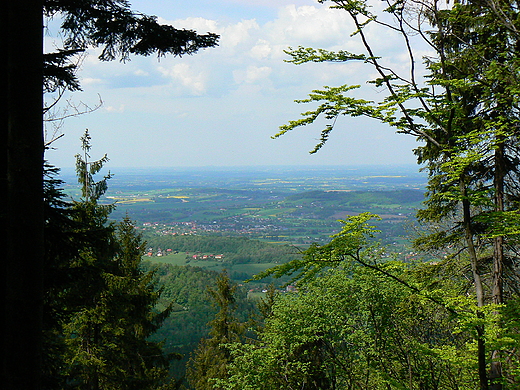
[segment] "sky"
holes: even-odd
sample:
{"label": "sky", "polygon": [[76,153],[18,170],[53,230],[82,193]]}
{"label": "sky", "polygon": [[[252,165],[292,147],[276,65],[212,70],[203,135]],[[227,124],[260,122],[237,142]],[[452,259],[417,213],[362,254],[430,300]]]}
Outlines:
{"label": "sky", "polygon": [[[193,167],[248,166],[407,165],[416,163],[412,150],[418,145],[413,137],[396,133],[393,129],[369,119],[340,117],[328,143],[316,154],[310,154],[319,137],[324,121],[295,130],[277,139],[271,138],[283,124],[300,118],[300,113],[316,107],[312,105],[298,104],[293,100],[306,98],[311,91],[327,85],[359,84],[363,86],[357,94],[377,99],[378,92],[365,81],[374,75],[373,69],[361,63],[328,63],[295,65],[283,61],[289,58],[284,52],[287,48],[299,46],[363,52],[358,37],[351,37],[353,27],[345,11],[329,9],[330,1],[321,4],[313,0],[193,0],[188,1],[132,0],[132,8],[149,15],[156,15],[161,23],[195,30],[200,33],[213,32],[220,35],[219,46],[200,51],[193,55],[180,57],[133,57],[127,62],[99,62],[99,50],[89,50],[82,63],[79,75],[83,90],[61,99],[62,106],[68,101],[80,108],[85,104],[93,108],[102,100],[102,105],[93,112],[66,119],[58,130],[47,122],[47,139],[51,139],[56,131],[63,136],[53,142],[45,158],[58,167],[74,166],[74,156],[80,152],[80,137],[87,128],[92,138],[91,158],[95,159],[107,154],[112,167]],[[400,37],[374,30],[368,31],[375,49],[395,67],[405,69]],[[51,20],[45,39],[45,46],[50,50],[58,36]],[[381,1],[374,0],[374,7],[380,7]]]}

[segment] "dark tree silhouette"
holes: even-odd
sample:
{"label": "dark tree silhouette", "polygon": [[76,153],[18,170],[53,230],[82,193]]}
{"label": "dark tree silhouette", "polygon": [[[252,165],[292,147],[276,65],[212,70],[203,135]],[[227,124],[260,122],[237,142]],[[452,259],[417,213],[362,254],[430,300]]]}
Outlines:
{"label": "dark tree silhouette", "polygon": [[[200,35],[190,30],[181,30],[158,24],[156,18],[132,11],[127,1],[117,0],[82,1],[78,0],[42,0],[29,2],[11,1],[6,3],[0,21],[2,36],[0,49],[7,55],[0,66],[3,91],[0,130],[1,165],[0,180],[3,199],[0,214],[1,235],[5,257],[1,281],[2,295],[2,364],[0,380],[4,389],[37,389],[41,387],[41,366],[43,279],[45,265],[43,179],[43,92],[64,88],[72,90],[80,89],[71,56],[91,46],[103,48],[100,60],[129,59],[130,55],[171,54],[177,56],[194,53],[201,48],[215,46],[219,37],[213,34]],[[43,54],[43,16],[59,15],[63,18],[61,30],[66,39],[63,48],[54,53]]]}

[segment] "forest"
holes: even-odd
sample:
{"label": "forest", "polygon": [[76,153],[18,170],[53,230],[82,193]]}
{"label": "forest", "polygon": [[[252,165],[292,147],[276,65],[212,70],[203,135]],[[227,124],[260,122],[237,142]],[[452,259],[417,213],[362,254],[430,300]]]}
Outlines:
{"label": "forest", "polygon": [[[2,210],[0,214],[5,261],[1,277],[2,293],[1,381],[4,389],[196,389],[380,389],[499,390],[520,388],[520,353],[519,192],[520,153],[518,128],[520,19],[516,1],[488,0],[450,2],[407,0],[385,1],[382,12],[364,0],[318,0],[350,18],[355,52],[299,46],[285,50],[289,63],[324,67],[357,63],[366,69],[366,85],[325,86],[296,101],[306,107],[300,117],[281,126],[274,139],[307,127],[322,126],[313,154],[332,140],[339,117],[368,117],[420,142],[413,152],[428,177],[425,199],[415,216],[422,228],[413,241],[413,250],[425,255],[411,261],[389,255],[377,224],[381,217],[368,211],[342,218],[340,228],[325,242],[309,243],[295,259],[280,256],[279,263],[252,276],[252,282],[286,277],[284,285],[265,286],[262,298],[248,299],[247,284],[236,284],[225,270],[219,273],[189,266],[154,265],[142,260],[148,245],[129,217],[109,220],[115,205],[100,203],[113,175],[101,173],[109,158],[92,159],[92,140],[88,130],[83,134],[75,165],[81,197],[71,200],[65,196],[57,168],[45,163],[44,122],[57,102],[45,101],[42,94],[60,99],[63,92],[81,90],[77,56],[90,47],[98,48],[100,61],[127,60],[130,55],[184,56],[218,45],[219,35],[161,25],[158,18],[132,10],[126,1],[44,1],[8,2],[0,24],[4,38],[0,43],[7,60],[1,62],[3,90],[2,131]],[[375,27],[398,35],[406,54],[402,64],[387,63],[373,43]],[[52,52],[43,52],[43,20],[60,16],[63,45]],[[258,242],[255,250],[271,262],[270,247]],[[197,316],[208,325],[201,329],[184,319]],[[204,238],[207,249],[219,248],[213,238]],[[223,237],[240,252],[240,239]],[[407,198],[411,192],[396,192],[386,195]],[[321,202],[330,202],[331,193],[324,192]],[[297,195],[290,201],[305,202],[305,195]],[[176,238],[179,250],[184,250],[182,238]]]}

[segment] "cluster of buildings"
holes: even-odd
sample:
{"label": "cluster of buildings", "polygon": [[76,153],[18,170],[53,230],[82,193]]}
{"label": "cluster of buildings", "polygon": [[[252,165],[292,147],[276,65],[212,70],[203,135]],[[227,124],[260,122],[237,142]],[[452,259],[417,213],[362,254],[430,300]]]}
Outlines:
{"label": "cluster of buildings", "polygon": [[[224,259],[224,254],[203,254],[199,252],[191,255],[188,251],[186,254],[187,258],[195,260],[220,260]],[[160,248],[155,249],[150,247],[145,254],[145,256],[152,257],[154,256],[157,257],[167,256],[173,254],[178,254],[179,252],[170,248],[164,250]]]}
{"label": "cluster of buildings", "polygon": [[177,254],[178,252],[179,251],[174,251],[171,249],[161,250],[163,249],[159,248],[155,252],[153,248],[148,248],[148,250],[146,254],[145,255],[149,257],[155,256],[159,257],[172,254]]}

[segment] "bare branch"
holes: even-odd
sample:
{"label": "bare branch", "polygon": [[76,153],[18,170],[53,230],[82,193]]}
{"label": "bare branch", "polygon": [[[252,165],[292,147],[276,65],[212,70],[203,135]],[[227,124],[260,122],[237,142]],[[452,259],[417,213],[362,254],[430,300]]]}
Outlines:
{"label": "bare branch", "polygon": [[103,105],[103,101],[100,95],[98,93],[98,101],[93,106],[83,102],[76,103],[70,98],[65,101],[65,105],[62,107],[57,107],[58,102],[62,100],[62,96],[64,96],[64,91],[60,91],[59,96],[55,99],[53,103],[47,107],[47,111],[44,111],[45,116],[44,121],[44,136],[46,148],[63,135],[61,130],[66,119],[79,116],[97,111]]}

